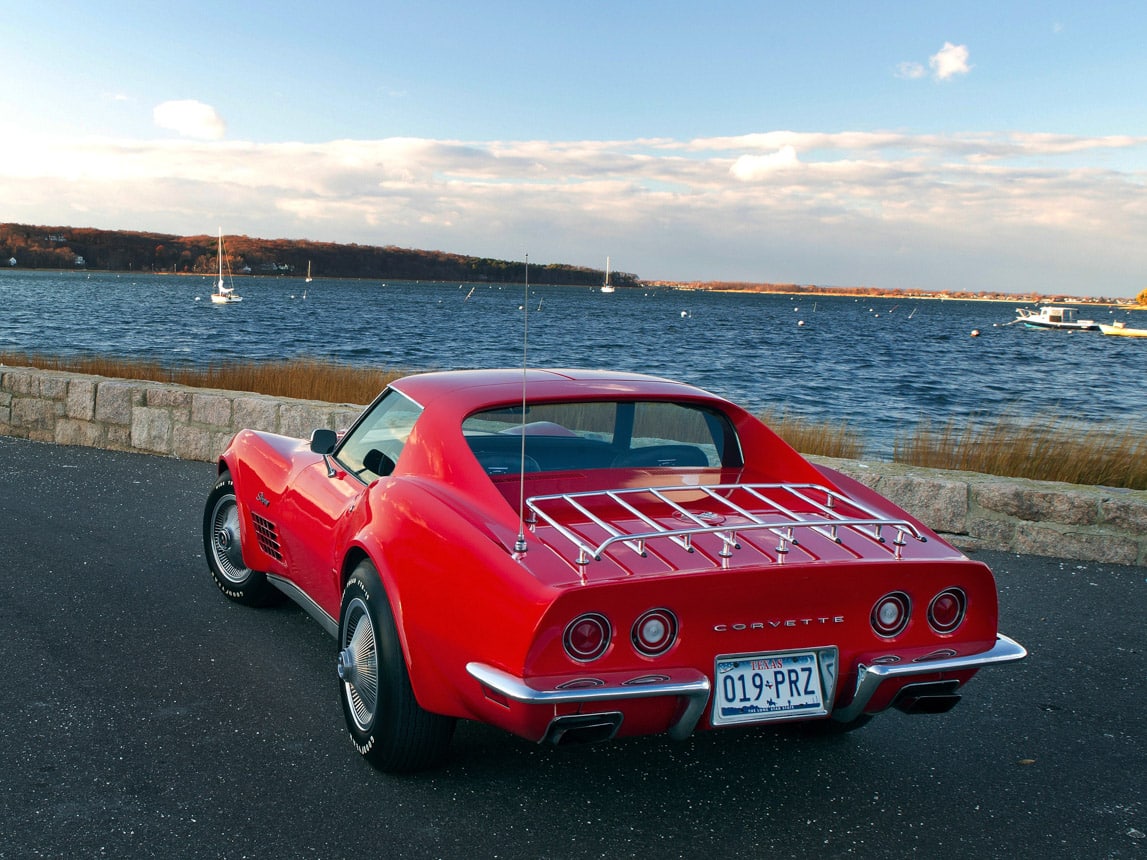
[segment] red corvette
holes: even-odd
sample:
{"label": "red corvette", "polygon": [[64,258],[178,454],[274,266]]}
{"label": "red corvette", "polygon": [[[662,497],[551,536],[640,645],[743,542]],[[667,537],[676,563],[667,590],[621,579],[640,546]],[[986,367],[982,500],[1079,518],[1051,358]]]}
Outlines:
{"label": "red corvette", "polygon": [[1026,650],[997,631],[997,594],[991,570],[961,554],[918,521],[862,485],[834,471],[811,464],[743,409],[689,385],[641,375],[590,371],[493,370],[432,373],[403,378],[389,386],[344,435],[320,429],[307,441],[247,430],[239,432],[219,460],[219,478],[204,507],[204,543],[211,574],[229,599],[258,606],[286,593],[336,638],[339,688],[348,729],[358,751],[386,772],[433,766],[445,754],[457,718],[480,720],[537,742],[564,743],[657,733],[684,739],[697,730],[798,721],[822,731],[850,731],[891,706],[909,712],[946,712],[980,667],[1022,659]]}

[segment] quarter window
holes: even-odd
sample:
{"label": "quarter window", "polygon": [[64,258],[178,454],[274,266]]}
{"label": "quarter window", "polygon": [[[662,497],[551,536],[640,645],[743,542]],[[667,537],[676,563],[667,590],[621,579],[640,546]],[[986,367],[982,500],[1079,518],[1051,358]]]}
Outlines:
{"label": "quarter window", "polygon": [[335,458],[349,471],[366,480],[371,480],[376,476],[389,474],[397,462],[422,409],[419,405],[392,388],[376,404],[351,430],[335,453]]}

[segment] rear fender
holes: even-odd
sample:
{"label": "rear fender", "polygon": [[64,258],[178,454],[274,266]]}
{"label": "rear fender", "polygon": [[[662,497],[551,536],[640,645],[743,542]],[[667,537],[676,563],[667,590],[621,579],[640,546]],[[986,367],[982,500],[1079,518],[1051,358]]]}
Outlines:
{"label": "rear fender", "polygon": [[[521,665],[533,632],[528,607],[539,600],[528,591],[540,589],[536,581],[520,570],[508,551],[482,523],[469,520],[417,481],[379,481],[368,493],[370,511],[361,520],[341,564],[342,586],[361,558],[371,559],[391,606],[415,698],[424,709],[441,714],[468,717],[475,711],[467,701],[467,691],[480,692],[465,670],[466,663],[476,660],[502,665]],[[449,553],[431,553],[427,548],[444,543],[454,549]],[[520,578],[524,588],[513,588],[508,579]]]}
{"label": "rear fender", "polygon": [[391,609],[413,693],[420,707],[430,712],[451,716],[467,716],[468,712],[452,692],[458,689],[459,678],[448,672],[441,661],[436,658],[434,649],[416,625],[410,623],[409,603],[404,598],[405,593],[398,577],[387,563],[379,560],[383,556],[376,545],[370,552],[366,547],[371,541],[355,544],[348,552],[342,567],[342,581],[343,587],[358,564],[364,559],[369,559],[377,572]]}

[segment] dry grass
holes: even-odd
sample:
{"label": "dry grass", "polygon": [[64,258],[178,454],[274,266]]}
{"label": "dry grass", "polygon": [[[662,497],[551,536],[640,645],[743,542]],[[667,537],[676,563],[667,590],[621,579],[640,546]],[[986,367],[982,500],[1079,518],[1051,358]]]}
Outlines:
{"label": "dry grass", "polygon": [[336,403],[363,404],[370,403],[386,385],[403,374],[399,372],[347,366],[310,359],[265,362],[243,361],[200,367],[173,367],[156,362],[102,357],[84,357],[64,358],[0,352],[0,364],[73,372],[115,378],[149,380],[202,388],[214,388]]}
{"label": "dry grass", "polygon": [[758,417],[786,442],[797,450],[807,455],[832,457],[844,459],[858,459],[862,453],[864,445],[862,436],[845,423],[817,422],[769,410]]}
{"label": "dry grass", "polygon": [[894,461],[931,468],[961,470],[989,474],[1089,485],[1147,489],[1147,436],[1124,427],[1085,425],[1055,417],[1041,416],[1025,420],[1006,416],[993,421],[951,422],[938,428],[925,424],[896,438],[893,456]]}

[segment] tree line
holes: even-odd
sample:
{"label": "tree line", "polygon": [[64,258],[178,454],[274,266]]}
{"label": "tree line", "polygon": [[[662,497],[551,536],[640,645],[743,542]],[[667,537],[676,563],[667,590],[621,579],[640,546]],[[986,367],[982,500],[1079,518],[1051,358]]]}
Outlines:
{"label": "tree line", "polygon": [[[302,276],[310,266],[316,277],[400,280],[519,282],[525,280],[525,262],[476,257],[428,250],[282,239],[266,239],[224,234],[224,265],[231,273],[264,276]],[[39,269],[74,269],[189,274],[211,274],[218,270],[217,235],[184,236],[147,232],[0,223],[0,266]],[[529,266],[531,283],[596,286],[603,282],[604,270],[555,263]],[[635,274],[612,272],[610,282],[620,287],[639,285]]]}

